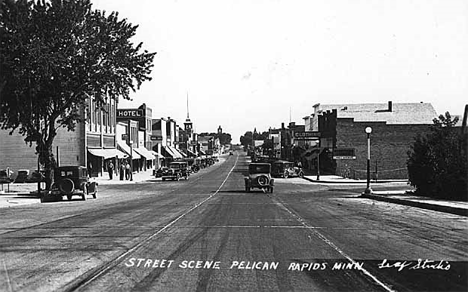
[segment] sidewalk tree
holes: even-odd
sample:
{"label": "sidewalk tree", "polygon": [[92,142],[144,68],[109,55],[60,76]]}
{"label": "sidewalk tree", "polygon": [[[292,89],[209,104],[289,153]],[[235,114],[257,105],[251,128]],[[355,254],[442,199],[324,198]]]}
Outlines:
{"label": "sidewalk tree", "polygon": [[467,138],[467,134],[462,132],[460,128],[453,127],[457,122],[459,118],[454,117],[454,120],[448,112],[444,115],[440,115],[438,119],[434,119],[434,125],[432,125],[430,133],[424,136],[418,136],[408,153],[409,157],[407,163],[410,183],[417,188],[417,193],[421,195],[447,199],[467,200],[467,182],[468,178],[467,169],[468,159],[466,150],[468,146]]}
{"label": "sidewalk tree", "polygon": [[59,128],[65,128],[72,132],[78,123],[83,122],[87,98],[92,97],[103,110],[107,100],[120,98],[129,99],[130,92],[138,89],[143,82],[149,80],[155,53],[141,52],[142,44],[135,45],[130,41],[136,32],[137,26],[133,26],[124,19],[120,20],[115,12],[108,15],[103,11],[93,10],[89,0],[16,0],[0,0],[0,127],[13,133],[16,129],[31,144],[36,142],[40,162],[46,169],[47,188],[52,183],[55,160],[52,150],[53,142]]}

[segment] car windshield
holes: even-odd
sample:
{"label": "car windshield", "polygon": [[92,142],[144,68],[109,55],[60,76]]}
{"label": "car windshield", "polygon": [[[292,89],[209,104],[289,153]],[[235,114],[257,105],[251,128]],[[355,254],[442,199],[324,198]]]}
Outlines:
{"label": "car windshield", "polygon": [[253,174],[262,173],[270,173],[270,168],[272,167],[268,164],[252,164],[250,165],[249,166],[249,173]]}

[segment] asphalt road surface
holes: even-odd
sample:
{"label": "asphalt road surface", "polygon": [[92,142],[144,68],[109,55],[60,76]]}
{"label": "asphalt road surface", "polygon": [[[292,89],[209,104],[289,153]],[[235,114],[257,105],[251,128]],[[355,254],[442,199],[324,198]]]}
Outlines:
{"label": "asphalt road surface", "polygon": [[468,253],[466,217],[358,198],[358,190],[332,188],[311,183],[300,178],[276,179],[274,194],[258,190],[248,193],[244,192],[244,178],[248,163],[247,157],[240,152],[179,182],[155,180],[150,182],[123,185],[101,186],[97,199],[66,201],[3,209],[0,215],[0,291],[468,291],[467,266]]}

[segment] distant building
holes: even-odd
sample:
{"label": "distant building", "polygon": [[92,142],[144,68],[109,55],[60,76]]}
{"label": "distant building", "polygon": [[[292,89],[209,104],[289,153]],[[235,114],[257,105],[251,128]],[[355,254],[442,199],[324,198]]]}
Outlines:
{"label": "distant building", "polygon": [[215,138],[214,137],[209,135],[203,136],[199,135],[198,137],[198,141],[199,149],[200,154],[205,155],[209,155],[213,154],[214,142]]}
{"label": "distant building", "polygon": [[176,121],[168,117],[169,118],[152,119],[152,138],[154,145],[152,150],[156,152],[164,158],[163,164],[166,165],[172,161],[183,158],[185,156],[180,151],[175,148],[178,142],[176,139],[180,136],[176,133],[177,129]]}
{"label": "distant building", "polygon": [[307,147],[303,154],[309,169],[316,169],[318,159],[319,160],[320,172],[348,177],[365,179],[366,175],[367,155],[367,135],[364,131],[366,127],[372,127],[371,140],[371,166],[372,178],[376,179],[391,178],[407,179],[407,170],[406,166],[407,154],[416,135],[428,132],[437,114],[430,103],[394,103],[390,101],[384,104],[343,104],[327,105],[317,104],[313,106],[314,112],[305,118],[305,133],[300,135],[310,136],[313,142],[318,144],[318,147]]}

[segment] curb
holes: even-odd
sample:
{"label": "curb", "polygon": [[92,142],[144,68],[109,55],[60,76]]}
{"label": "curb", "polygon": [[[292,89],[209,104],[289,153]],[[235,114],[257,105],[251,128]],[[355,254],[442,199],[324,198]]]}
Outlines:
{"label": "curb", "polygon": [[361,194],[360,197],[362,198],[366,198],[381,201],[404,205],[425,209],[442,212],[447,213],[468,217],[468,211],[467,209],[449,206],[438,205],[421,202],[418,201],[406,200],[370,194]]}
{"label": "curb", "polygon": [[[356,180],[346,180],[340,181],[334,180],[336,181],[324,180],[316,180],[308,178],[305,176],[301,177],[306,180],[311,182],[315,183],[338,184],[364,184],[368,183],[364,180],[360,181]],[[399,183],[407,182],[407,180],[380,180],[378,181],[371,181],[372,184],[381,183],[392,183],[401,182]]]}

